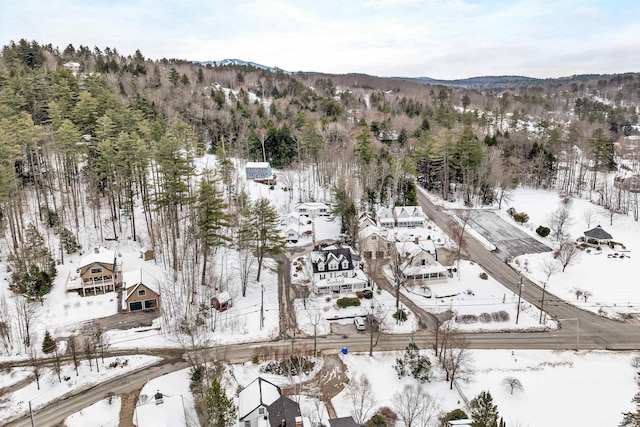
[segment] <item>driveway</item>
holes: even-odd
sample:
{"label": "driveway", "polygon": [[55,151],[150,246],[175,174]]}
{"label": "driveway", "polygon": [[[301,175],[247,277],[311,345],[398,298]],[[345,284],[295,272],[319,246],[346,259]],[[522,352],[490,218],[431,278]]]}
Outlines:
{"label": "driveway", "polygon": [[478,210],[473,213],[467,224],[494,245],[496,246],[495,255],[504,261],[507,258],[525,254],[548,252],[552,249],[519,229],[519,228],[503,219],[495,213],[491,211]]}

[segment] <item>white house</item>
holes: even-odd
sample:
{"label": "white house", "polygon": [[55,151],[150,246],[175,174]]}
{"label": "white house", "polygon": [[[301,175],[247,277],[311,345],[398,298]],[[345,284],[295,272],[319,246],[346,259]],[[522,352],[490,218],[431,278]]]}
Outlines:
{"label": "white house", "polygon": [[380,207],[376,212],[376,216],[378,224],[382,227],[387,228],[393,228],[395,225],[395,220],[394,216],[393,211],[388,208],[384,207]]}
{"label": "white house", "polygon": [[247,162],[245,166],[246,178],[249,179],[267,179],[272,177],[272,173],[271,168],[269,162]]}
{"label": "white house", "polygon": [[299,229],[299,227],[295,225],[289,225],[284,228],[283,234],[284,233],[285,238],[286,242],[297,243],[300,238]]}
{"label": "white house", "polygon": [[396,206],[393,211],[393,215],[395,219],[396,227],[407,227],[409,228],[424,227],[426,223],[427,218],[420,206]]}
{"label": "white house", "polygon": [[313,284],[313,289],[316,294],[327,294],[338,295],[344,293],[350,293],[370,287],[366,274],[362,270],[362,266],[360,258],[356,252],[349,246],[338,243],[321,249],[315,249],[310,253],[308,268],[310,268],[309,274]]}
{"label": "white house", "polygon": [[296,205],[294,211],[301,216],[306,216],[312,218],[316,218],[319,216],[330,216],[330,208],[327,204],[320,202],[304,202]]}
{"label": "white house", "polygon": [[447,269],[436,261],[435,257],[427,248],[422,246],[419,241],[409,242],[395,242],[395,249],[402,262],[400,268],[405,279],[407,279],[406,286],[417,285],[423,285],[431,283],[441,283],[447,281]]}

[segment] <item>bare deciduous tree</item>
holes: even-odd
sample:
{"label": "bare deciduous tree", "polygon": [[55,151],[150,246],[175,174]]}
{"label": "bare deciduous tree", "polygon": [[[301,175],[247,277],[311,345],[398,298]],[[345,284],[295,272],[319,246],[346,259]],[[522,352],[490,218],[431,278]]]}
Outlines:
{"label": "bare deciduous tree", "polygon": [[591,208],[588,208],[583,211],[582,217],[586,223],[587,229],[591,229],[591,225],[592,221],[597,217],[595,210]]}
{"label": "bare deciduous tree", "polygon": [[363,423],[368,419],[371,412],[376,404],[376,400],[372,384],[371,384],[366,375],[363,374],[359,377],[351,380],[347,387],[347,396],[352,405],[353,410],[352,414],[354,419],[357,423]]}
{"label": "bare deciduous tree", "polygon": [[502,384],[506,386],[509,390],[510,388],[510,393],[513,394],[514,390],[520,391],[524,391],[524,388],[520,380],[514,377],[507,377],[503,379]]}
{"label": "bare deciduous tree", "polygon": [[78,339],[76,335],[72,335],[68,337],[67,343],[68,351],[70,352],[76,373],[77,376],[79,376],[78,370],[79,362],[78,358],[79,348]]}
{"label": "bare deciduous tree", "polygon": [[556,273],[560,271],[560,266],[556,260],[549,259],[545,259],[540,262],[540,267],[542,271],[545,275],[545,282],[548,282],[551,276]]}
{"label": "bare deciduous tree", "polygon": [[572,223],[571,216],[571,212],[569,206],[562,204],[557,210],[550,214],[549,221],[549,225],[551,230],[557,241],[562,241],[566,240],[565,228]]}
{"label": "bare deciduous tree", "polygon": [[562,272],[564,272],[567,266],[568,266],[574,261],[578,258],[580,251],[576,245],[572,242],[562,242],[560,248],[555,252],[556,257],[562,265]]}
{"label": "bare deciduous tree", "polygon": [[30,348],[28,352],[29,356],[29,362],[32,374],[33,374],[36,380],[37,385],[37,389],[40,390],[40,385],[39,381],[43,371],[43,365],[42,361],[38,356],[36,352],[35,348]]}
{"label": "bare deciduous tree", "polygon": [[405,427],[424,426],[429,425],[435,419],[438,412],[438,405],[436,400],[424,388],[422,384],[405,385],[402,391],[395,393],[392,398],[393,407]]}
{"label": "bare deciduous tree", "polygon": [[468,343],[464,336],[456,334],[449,339],[450,345],[443,358],[443,365],[447,378],[450,383],[450,389],[453,389],[454,381],[458,379],[468,380],[474,372],[473,365],[473,359],[468,347]]}

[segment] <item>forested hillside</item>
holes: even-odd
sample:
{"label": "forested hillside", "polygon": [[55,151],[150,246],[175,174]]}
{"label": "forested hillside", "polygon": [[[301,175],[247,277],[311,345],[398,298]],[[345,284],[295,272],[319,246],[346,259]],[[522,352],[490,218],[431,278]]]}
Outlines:
{"label": "forested hillside", "polygon": [[[206,274],[208,251],[223,244],[243,248],[243,224],[256,219],[258,203],[252,203],[233,177],[231,158],[270,162],[275,169],[312,169],[317,182],[334,194],[334,213],[342,219],[342,229],[353,237],[356,215],[378,205],[415,204],[417,183],[447,199],[463,200],[469,206],[499,204],[516,185],[556,188],[559,192],[589,197],[614,212],[638,214],[637,193],[624,180],[637,173],[640,74],[613,75],[581,82],[527,86],[501,91],[468,90],[360,75],[287,74],[243,66],[204,66],[180,59],[149,60],[138,50],[133,56],[122,56],[115,47],[56,47],[23,40],[4,45],[0,65],[0,212],[5,242],[1,253],[10,260],[15,286],[35,298],[46,294],[55,261],[74,249],[81,231],[89,228],[100,239],[139,238],[141,229],[159,251],[163,263],[174,271],[192,271],[194,282]],[[195,170],[192,159],[207,152],[217,154],[217,172]],[[598,178],[613,170],[621,173],[616,185]],[[42,236],[51,232],[59,238],[61,249]],[[145,221],[140,225],[131,212],[142,208]]]}

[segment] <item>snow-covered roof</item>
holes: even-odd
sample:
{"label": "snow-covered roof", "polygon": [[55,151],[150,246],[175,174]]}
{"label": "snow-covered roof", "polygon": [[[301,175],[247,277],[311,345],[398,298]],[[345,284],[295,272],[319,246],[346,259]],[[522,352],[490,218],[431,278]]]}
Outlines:
{"label": "snow-covered roof", "polygon": [[365,239],[374,234],[378,235],[379,236],[384,239],[388,239],[389,237],[388,229],[371,226],[367,227],[360,232],[359,233],[359,238],[361,239]]}
{"label": "snow-covered roof", "polygon": [[123,278],[123,289],[130,289],[141,283],[151,290],[159,294],[158,280],[153,276],[141,268],[140,269],[132,271],[125,272],[122,274]]}
{"label": "snow-covered roof", "polygon": [[182,401],[182,397],[178,395],[170,396],[164,395],[162,404],[156,404],[153,397],[150,402],[136,406],[135,412],[136,426],[141,427],[186,427],[185,413]]}
{"label": "snow-covered roof", "polygon": [[395,244],[396,250],[400,256],[405,257],[414,257],[418,255],[425,250],[418,245],[413,242],[396,242]]}
{"label": "snow-covered roof", "polygon": [[270,166],[269,162],[247,162],[246,164],[246,168],[266,168],[270,167]]}
{"label": "snow-covered roof", "polygon": [[101,246],[96,248],[95,248],[80,261],[80,268],[94,263],[114,264],[115,260],[115,251],[110,250]]}
{"label": "snow-covered roof", "polygon": [[408,216],[409,217],[418,217],[424,219],[425,217],[421,206],[396,206],[393,211],[396,218],[404,217]]}
{"label": "snow-covered roof", "polygon": [[329,205],[325,203],[321,202],[304,202],[297,204],[295,207],[296,210],[302,207],[302,208],[313,209],[328,209]]}
{"label": "snow-covered roof", "polygon": [[268,406],[277,400],[281,395],[280,388],[274,384],[260,377],[258,377],[239,393],[238,402],[238,412],[239,420],[242,421],[244,417],[248,415],[260,406]]}

